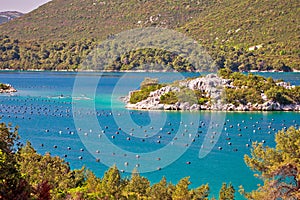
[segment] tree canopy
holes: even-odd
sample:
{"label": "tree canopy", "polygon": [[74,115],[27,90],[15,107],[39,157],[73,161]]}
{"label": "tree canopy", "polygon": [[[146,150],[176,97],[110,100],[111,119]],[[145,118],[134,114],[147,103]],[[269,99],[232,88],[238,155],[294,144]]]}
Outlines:
{"label": "tree canopy", "polygon": [[[208,184],[202,185],[193,189],[189,189],[190,182],[189,177],[185,177],[179,180],[177,184],[168,183],[164,176],[160,182],[151,185],[149,180],[139,174],[137,170],[134,170],[131,177],[122,177],[121,173],[115,165],[108,169],[101,178],[96,177],[92,172],[84,168],[77,170],[70,169],[69,164],[59,157],[54,157],[47,153],[43,155],[38,154],[28,141],[25,146],[20,146],[17,128],[1,123],[0,129],[0,199],[42,199],[46,200],[51,199],[153,199],[170,200],[174,199],[185,200],[208,200],[209,194],[209,188]],[[273,148],[266,146],[261,143],[254,142],[252,151],[250,156],[246,154],[244,159],[249,168],[257,172],[256,176],[263,180],[263,185],[259,186],[257,190],[248,193],[241,187],[239,191],[242,194],[248,199],[259,200],[275,200],[280,199],[295,200],[300,198],[300,129],[291,127],[286,130],[282,130],[277,133],[275,140],[277,145]],[[235,190],[231,183],[227,184],[223,183],[219,193],[219,200],[231,200],[235,198]]]}
{"label": "tree canopy", "polygon": [[286,130],[282,130],[277,133],[275,138],[276,144],[275,148],[265,146],[261,143],[253,143],[253,149],[251,152],[251,156],[245,155],[244,159],[247,165],[253,170],[257,172],[256,176],[260,178],[264,181],[264,185],[260,186],[257,190],[247,194],[242,187],[241,191],[247,199],[273,200],[282,199],[295,200],[300,198],[300,129],[297,130],[295,127],[291,127]]}

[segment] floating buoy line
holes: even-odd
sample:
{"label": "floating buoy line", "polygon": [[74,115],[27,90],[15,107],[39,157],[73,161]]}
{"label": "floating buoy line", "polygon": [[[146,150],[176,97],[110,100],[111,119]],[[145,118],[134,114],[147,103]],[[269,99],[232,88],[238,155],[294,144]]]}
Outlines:
{"label": "floating buoy line", "polygon": [[[0,116],[3,121],[10,121],[22,124],[22,121],[35,121],[49,119],[60,122],[62,119],[71,121],[74,115],[83,117],[93,115],[97,117],[102,128],[101,132],[96,132],[92,128],[87,130],[82,127],[75,129],[73,124],[65,125],[65,123],[54,125],[49,124],[49,127],[45,128],[36,126],[35,129],[39,130],[39,135],[34,134],[40,138],[45,138],[45,140],[41,139],[39,144],[35,141],[38,150],[60,152],[63,159],[70,160],[77,156],[77,159],[84,161],[89,153],[95,157],[95,162],[100,163],[107,155],[116,159],[128,159],[123,166],[129,166],[142,167],[142,161],[150,158],[143,157],[137,154],[135,158],[131,158],[124,154],[120,155],[113,152],[108,152],[99,145],[98,149],[93,152],[86,151],[85,147],[72,146],[68,141],[78,140],[78,136],[83,136],[87,138],[94,138],[96,134],[100,145],[103,137],[108,138],[112,143],[117,144],[121,147],[125,147],[129,145],[136,146],[140,148],[146,145],[151,145],[153,150],[161,148],[167,145],[179,146],[177,148],[187,148],[196,152],[201,147],[204,137],[208,133],[208,129],[213,130],[218,127],[223,126],[220,138],[216,140],[217,131],[209,131],[210,143],[215,145],[213,151],[220,153],[226,153],[249,152],[251,146],[253,141],[257,141],[268,145],[271,141],[265,138],[266,135],[274,135],[277,131],[282,129],[287,130],[287,127],[292,126],[299,127],[297,120],[288,121],[284,119],[264,119],[250,116],[246,119],[235,120],[231,119],[226,119],[224,124],[215,123],[205,119],[198,121],[167,121],[163,127],[140,125],[126,129],[110,123],[113,118],[117,117],[121,118],[127,116],[121,111],[116,114],[109,110],[82,110],[72,113],[72,102],[65,101],[64,99],[57,99],[34,97],[21,98],[17,97],[2,97],[0,101]],[[130,111],[130,116],[144,118],[148,112]],[[158,163],[157,170],[163,169],[158,165],[162,158],[158,157],[153,159],[153,163]],[[197,131],[192,133],[190,127],[197,125]],[[55,144],[54,141],[60,141],[65,139],[64,143]],[[193,161],[185,161],[187,165],[193,165]],[[139,161],[140,163],[131,164],[130,160]],[[49,141],[52,145],[47,144],[49,137]],[[156,131],[155,135],[150,134]]]}

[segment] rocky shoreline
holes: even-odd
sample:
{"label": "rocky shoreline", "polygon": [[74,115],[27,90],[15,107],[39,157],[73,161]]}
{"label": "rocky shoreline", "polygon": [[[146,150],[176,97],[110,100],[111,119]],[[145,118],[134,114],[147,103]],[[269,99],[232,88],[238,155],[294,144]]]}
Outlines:
{"label": "rocky shoreline", "polygon": [[[189,80],[184,80],[179,82],[179,86],[174,86],[170,85],[163,87],[158,90],[151,92],[147,99],[141,101],[134,104],[132,104],[129,102],[131,94],[135,91],[129,92],[129,95],[122,100],[126,103],[126,108],[130,109],[143,110],[163,110],[186,111],[197,111],[201,110],[220,111],[300,111],[300,104],[292,104],[284,105],[274,101],[268,100],[265,94],[261,93],[262,98],[264,102],[260,104],[256,103],[257,104],[248,103],[245,105],[242,104],[238,105],[222,103],[221,97],[223,89],[227,87],[231,88],[234,87],[231,83],[232,81],[228,79],[223,79],[214,74],[210,74],[205,77],[200,77],[195,79]],[[160,103],[160,97],[165,94],[169,92],[178,92],[183,86],[192,90],[199,90],[206,93],[210,94],[214,102],[208,102],[202,105],[196,104],[191,104],[188,102],[177,102],[174,104],[164,104]],[[279,83],[285,87],[294,87],[290,86],[284,82]]]}
{"label": "rocky shoreline", "polygon": [[300,111],[300,105],[296,104],[286,105],[281,105],[277,102],[268,101],[263,104],[257,104],[251,105],[253,104],[234,106],[236,105],[230,104],[225,104],[220,107],[222,108],[217,108],[212,106],[204,105],[193,104],[191,105],[187,102],[183,103],[169,104],[159,104],[161,103],[153,104],[149,104],[145,101],[134,104],[127,103],[125,107],[129,109],[140,110],[161,110],[188,111],[197,111],[201,110],[218,111]]}
{"label": "rocky shoreline", "polygon": [[13,93],[18,91],[14,88],[14,87],[9,84],[1,84],[0,93]]}

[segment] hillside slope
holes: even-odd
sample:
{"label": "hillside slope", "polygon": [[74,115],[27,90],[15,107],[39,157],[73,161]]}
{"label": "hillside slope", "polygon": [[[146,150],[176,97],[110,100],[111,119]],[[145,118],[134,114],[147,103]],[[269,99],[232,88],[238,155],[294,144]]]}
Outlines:
{"label": "hillside slope", "polygon": [[[195,39],[205,46],[220,67],[227,67],[235,71],[247,71],[252,69],[263,70],[279,70],[300,69],[300,33],[300,2],[296,0],[288,0],[284,1],[278,0],[211,0],[195,1],[185,0],[181,1],[135,0],[120,1],[122,0],[109,1],[89,0],[85,1],[75,0],[54,0],[19,18],[4,24],[0,25],[0,32],[13,40],[19,39],[18,48],[22,50],[24,42],[28,48],[28,41],[35,41],[45,48],[50,43],[71,43],[86,39],[100,41],[105,39],[111,35],[130,29],[144,27],[162,27],[177,30]],[[39,63],[46,63],[42,59]],[[6,62],[5,66],[11,65]],[[5,67],[2,62],[1,67]]]}
{"label": "hillside slope", "polygon": [[[278,0],[229,0],[225,0],[220,4],[215,4],[211,9],[207,9],[201,13],[201,17],[196,18],[191,22],[187,22],[180,30],[187,31],[190,36],[201,41],[207,46],[213,45],[219,47],[224,51],[225,47],[235,48],[235,52],[225,52],[225,55],[233,59],[238,57],[244,64],[256,62],[260,65],[264,64],[263,69],[266,70],[266,65],[278,66],[283,62],[287,65],[293,68],[300,69],[300,1],[296,0],[288,0],[284,1]],[[242,58],[248,53],[239,54],[246,51],[256,55],[253,61]],[[257,70],[261,66],[257,66]],[[218,52],[220,55],[220,48]]]}
{"label": "hillside slope", "polygon": [[68,40],[72,39],[91,38],[105,39],[108,35],[134,28],[150,26],[159,26],[172,29],[183,25],[200,14],[200,10],[206,8],[215,1],[207,0],[196,2],[185,0],[181,1],[135,0],[130,0],[124,1],[120,0],[108,1],[88,0],[84,1],[78,0],[53,0],[12,23],[1,26],[0,29],[2,33],[18,39],[41,40],[48,40],[55,41],[63,39]]}

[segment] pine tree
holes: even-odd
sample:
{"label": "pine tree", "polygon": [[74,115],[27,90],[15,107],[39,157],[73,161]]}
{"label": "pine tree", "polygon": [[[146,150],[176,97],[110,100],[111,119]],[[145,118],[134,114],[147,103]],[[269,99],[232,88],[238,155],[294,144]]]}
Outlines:
{"label": "pine tree", "polygon": [[168,185],[167,181],[165,177],[163,177],[160,181],[160,182],[153,185],[149,190],[148,195],[151,199],[164,200],[169,200],[173,197],[172,196],[168,190]]}
{"label": "pine tree", "polygon": [[267,200],[286,199],[293,200],[300,199],[300,129],[296,130],[295,127],[291,127],[285,131],[283,130],[278,132],[275,138],[276,144],[275,148],[266,147],[261,143],[254,143],[251,153],[251,157],[246,154],[244,159],[247,165],[253,170],[257,172],[256,176],[260,177],[265,183],[256,190],[250,193],[246,193],[243,188],[240,188],[240,193],[244,194],[247,199]]}
{"label": "pine tree", "polygon": [[16,151],[15,147],[16,146],[19,138],[17,128],[13,131],[11,131],[12,127],[10,125],[6,126],[3,122],[0,125],[0,199],[7,199],[24,200],[29,199],[32,189],[26,180],[22,176],[16,158],[15,150]]}
{"label": "pine tree", "polygon": [[208,184],[204,185],[202,185],[199,187],[195,189],[194,189],[190,192],[191,194],[192,200],[208,200],[209,192],[210,189]]}
{"label": "pine tree", "polygon": [[114,165],[106,171],[101,182],[100,186],[101,190],[101,194],[103,198],[113,199],[117,199],[121,194],[121,186],[122,188],[121,179],[120,173],[116,166],[117,165]]}
{"label": "pine tree", "polygon": [[125,191],[128,197],[136,199],[143,199],[147,197],[147,190],[149,189],[150,185],[150,183],[148,179],[144,177],[140,176],[140,175],[137,170],[138,169],[134,169],[132,173],[131,179],[130,179],[125,188]]}
{"label": "pine tree", "polygon": [[227,184],[225,183],[223,183],[219,193],[219,200],[234,200],[234,196],[235,190],[231,183],[227,186]]}
{"label": "pine tree", "polygon": [[182,178],[177,184],[174,192],[172,195],[172,199],[175,200],[186,200],[190,199],[190,195],[188,187],[191,183],[189,180],[189,177],[184,177],[186,178]]}

